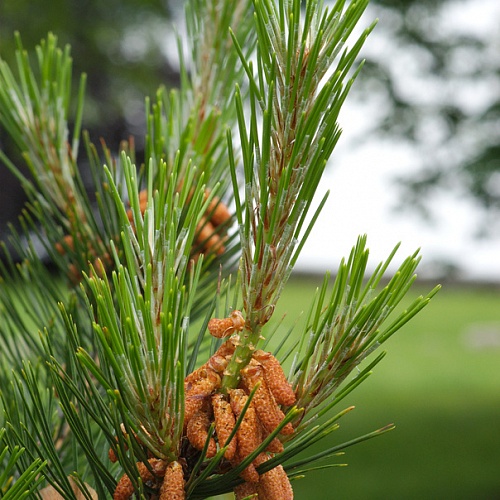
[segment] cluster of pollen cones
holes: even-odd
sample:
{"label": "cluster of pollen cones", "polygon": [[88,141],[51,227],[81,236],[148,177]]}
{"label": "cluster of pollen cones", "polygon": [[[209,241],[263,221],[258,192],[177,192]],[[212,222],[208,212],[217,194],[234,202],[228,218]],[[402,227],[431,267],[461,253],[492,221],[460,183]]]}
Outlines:
{"label": "cluster of pollen cones", "polygon": [[[239,342],[238,331],[242,330],[244,322],[240,311],[234,311],[229,318],[210,320],[208,330],[216,337],[230,336],[207,362],[186,377],[184,383],[185,389],[184,438],[187,442],[186,457],[180,456],[177,461],[172,462],[151,458],[148,465],[141,463],[136,464],[143,482],[158,490],[157,499],[185,499],[185,482],[189,476],[189,457],[204,450],[208,459],[212,458],[223,448],[225,453],[215,473],[225,474],[236,467],[257,449],[268,436],[276,430],[285,417],[282,409],[293,405],[296,400],[294,392],[286,377],[278,360],[268,352],[255,350],[249,363],[240,371],[241,379],[237,388],[222,392],[221,383],[227,366]],[[240,472],[241,483],[234,487],[234,492],[237,500],[242,500],[248,497],[263,500],[293,500],[293,492],[285,470],[279,465],[260,475],[256,468],[285,449],[279,437],[292,434],[295,430],[290,422],[281,427],[277,436],[270,440],[265,450],[258,454],[250,464]],[[134,490],[129,477],[125,473],[119,481],[114,494],[114,500],[125,500],[133,496]],[[235,430],[239,418],[241,423]]]}

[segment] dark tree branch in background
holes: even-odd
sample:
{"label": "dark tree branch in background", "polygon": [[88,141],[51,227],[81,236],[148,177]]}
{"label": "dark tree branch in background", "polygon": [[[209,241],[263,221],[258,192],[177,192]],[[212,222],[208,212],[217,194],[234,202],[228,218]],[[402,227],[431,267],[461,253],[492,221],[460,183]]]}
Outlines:
{"label": "dark tree branch in background", "polygon": [[[97,143],[103,137],[111,149],[116,151],[121,141],[133,134],[136,138],[136,151],[140,159],[144,145],[137,142],[144,136],[144,95],[155,95],[159,81],[171,86],[179,86],[178,68],[170,62],[165,53],[172,8],[182,8],[169,0],[131,0],[104,2],[89,0],[84,2],[77,0],[55,0],[48,2],[41,0],[21,0],[14,2],[0,2],[0,57],[12,66],[15,62],[15,50],[14,31],[21,31],[26,47],[33,47],[50,32],[56,34],[62,46],[71,44],[74,61],[74,75],[88,74],[84,120],[85,128],[91,131],[91,139]],[[0,237],[4,239],[8,223],[15,223],[26,200],[21,187],[9,170],[2,165],[0,169]],[[18,154],[15,146],[10,144],[8,138],[0,127],[0,147],[10,158],[15,159]],[[175,53],[175,39],[172,35],[171,49]],[[20,158],[15,163],[22,166],[23,162]]]}

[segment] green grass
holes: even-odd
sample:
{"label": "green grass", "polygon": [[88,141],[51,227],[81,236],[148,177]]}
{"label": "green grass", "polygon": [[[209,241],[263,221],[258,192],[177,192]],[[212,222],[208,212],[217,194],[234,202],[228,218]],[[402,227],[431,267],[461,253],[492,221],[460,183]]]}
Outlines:
{"label": "green grass", "polygon": [[[342,403],[342,407],[355,405],[356,409],[341,419],[341,428],[321,444],[321,449],[350,439],[390,423],[396,423],[396,430],[375,439],[350,448],[337,460],[350,466],[311,472],[305,478],[293,482],[297,498],[322,500],[337,499],[493,499],[500,497],[500,289],[456,288],[449,286],[443,288],[424,310],[383,346],[388,353],[369,379]],[[298,310],[307,310],[313,290],[320,282],[294,280],[289,283],[279,305],[279,312],[288,311],[291,316],[284,321],[290,325]],[[412,296],[429,291],[418,288]]]}

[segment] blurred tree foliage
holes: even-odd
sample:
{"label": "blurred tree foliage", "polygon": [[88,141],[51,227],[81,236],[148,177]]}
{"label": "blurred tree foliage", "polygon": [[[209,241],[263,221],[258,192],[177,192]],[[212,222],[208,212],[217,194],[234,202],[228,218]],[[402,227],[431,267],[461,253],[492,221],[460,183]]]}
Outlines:
{"label": "blurred tree foliage", "polygon": [[[167,0],[112,0],[104,2],[97,0],[18,0],[0,2],[0,52],[3,59],[10,63],[14,55],[14,31],[20,31],[26,48],[32,48],[51,31],[58,37],[60,45],[70,44],[75,78],[84,72],[88,75],[84,124],[91,132],[93,138],[105,137],[111,147],[143,125],[144,96],[155,94],[159,83],[174,85],[178,82],[177,68],[173,67],[166,56],[166,46],[171,29],[168,22],[171,17],[171,11]],[[130,105],[131,101],[137,104],[137,113],[129,112],[136,107]],[[129,111],[124,114],[125,102]]]}
{"label": "blurred tree foliage", "polygon": [[[355,89],[360,93],[376,95],[379,120],[372,130],[380,135],[408,143],[416,153],[416,164],[420,167],[418,172],[398,179],[401,196],[401,206],[412,209],[417,208],[428,217],[429,198],[434,192],[445,189],[467,198],[484,210],[478,233],[490,234],[499,229],[498,216],[500,205],[500,61],[497,54],[500,47],[499,18],[492,20],[490,13],[495,2],[482,2],[477,0],[372,0],[372,10],[380,20],[374,35],[381,43],[368,46],[368,59]],[[500,8],[492,9],[500,18]]]}
{"label": "blurred tree foliage", "polygon": [[[382,105],[377,107],[379,121],[374,123],[376,133],[406,142],[416,149],[416,156],[421,159],[421,169],[410,177],[399,179],[404,207],[418,207],[425,214],[429,194],[441,188],[457,190],[485,209],[484,227],[491,231],[500,206],[500,143],[498,139],[500,123],[500,59],[496,56],[500,43],[500,31],[491,34],[474,28],[483,12],[479,0],[372,0],[372,13],[381,20],[374,34],[382,43],[369,46],[367,63],[355,87],[359,96],[373,95]],[[61,44],[68,43],[72,46],[75,76],[86,71],[88,81],[84,126],[90,130],[94,142],[103,136],[111,149],[129,135],[142,136],[137,132],[143,128],[143,95],[152,95],[160,83],[175,85],[178,77],[175,63],[168,56],[169,46],[176,42],[168,21],[183,2],[171,0],[112,0],[105,2],[94,0],[9,0],[0,2],[0,54],[7,62],[14,54],[14,30],[20,30],[26,47],[34,47],[50,30],[57,35]],[[471,10],[470,24],[467,29],[449,23],[450,16],[459,9]],[[3,180],[5,169],[0,169],[0,196],[14,193]]]}
{"label": "blurred tree foliage", "polygon": [[[160,83],[176,85],[178,81],[177,69],[171,65],[165,53],[168,41],[175,43],[169,21],[172,15],[172,9],[167,0],[111,0],[104,2],[97,0],[0,0],[0,55],[12,68],[15,48],[14,31],[20,31],[25,49],[32,49],[50,30],[58,37],[60,46],[70,43],[73,60],[73,74],[77,79],[82,72],[88,75],[83,125],[89,132],[94,143],[103,138],[111,149],[116,149],[121,141],[132,135],[143,138],[144,120],[144,95],[154,95]],[[4,237],[7,223],[15,221],[25,202],[24,193],[18,182],[7,169],[0,165],[0,236]],[[20,165],[24,163],[0,129],[0,147]],[[143,146],[137,143],[139,153]]]}

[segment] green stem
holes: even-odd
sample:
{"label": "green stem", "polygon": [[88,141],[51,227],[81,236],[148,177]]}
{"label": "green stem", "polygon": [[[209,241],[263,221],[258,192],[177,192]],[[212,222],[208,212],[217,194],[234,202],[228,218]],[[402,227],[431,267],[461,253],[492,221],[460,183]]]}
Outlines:
{"label": "green stem", "polygon": [[251,321],[250,325],[247,324],[240,335],[240,343],[237,347],[234,354],[227,367],[222,381],[221,390],[225,394],[229,389],[237,388],[240,378],[240,373],[243,368],[247,366],[250,361],[257,344],[261,337],[260,332],[261,334],[262,325],[255,321],[255,314],[254,317],[254,321]]}

